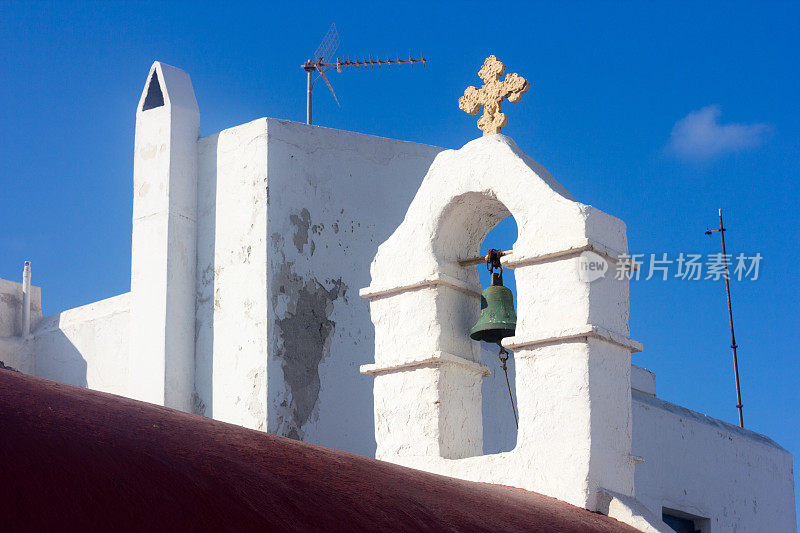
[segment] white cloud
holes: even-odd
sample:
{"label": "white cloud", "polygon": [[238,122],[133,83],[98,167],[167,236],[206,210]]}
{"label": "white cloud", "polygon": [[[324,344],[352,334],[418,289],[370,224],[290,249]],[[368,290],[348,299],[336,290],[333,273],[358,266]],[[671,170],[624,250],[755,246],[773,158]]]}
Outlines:
{"label": "white cloud", "polygon": [[743,124],[732,123],[726,124],[720,124],[719,119],[721,111],[718,105],[710,105],[689,114],[676,122],[672,130],[670,139],[666,147],[667,152],[683,159],[696,161],[701,160],[708,160],[725,154],[760,145],[771,128],[767,123]]}

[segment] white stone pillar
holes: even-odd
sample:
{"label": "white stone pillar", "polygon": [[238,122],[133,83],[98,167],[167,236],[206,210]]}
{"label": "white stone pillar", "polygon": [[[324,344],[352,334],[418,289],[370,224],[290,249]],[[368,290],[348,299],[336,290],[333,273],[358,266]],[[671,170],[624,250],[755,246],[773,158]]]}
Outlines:
{"label": "white stone pillar", "polygon": [[567,251],[555,258],[519,258],[508,262],[515,267],[520,322],[515,337],[504,340],[504,345],[514,352],[520,424],[515,452],[530,458],[531,470],[541,477],[549,495],[595,511],[599,489],[606,489],[629,496],[633,496],[634,464],[631,454],[630,353],[640,349],[639,343],[628,339],[628,281],[614,279],[615,270],[612,256],[596,256],[601,260],[612,263],[605,277],[590,282],[579,279],[578,272],[581,251]]}
{"label": "white stone pillar", "polygon": [[472,341],[464,334],[475,321],[481,294],[459,280],[442,276],[408,285],[374,291],[367,289],[361,291],[361,296],[370,300],[370,312],[376,327],[376,341],[375,364],[361,366],[361,372],[375,376],[374,396],[377,451],[376,458],[391,461],[404,457],[422,456],[454,459],[480,455],[483,447],[481,400],[481,382],[489,370],[479,362],[480,352],[475,350]]}
{"label": "white stone pillar", "polygon": [[131,349],[131,394],[138,399],[190,412],[194,383],[197,151],[199,132],[199,112],[189,75],[183,71],[157,61],[152,67],[137,110],[135,140],[131,291],[132,296]]}

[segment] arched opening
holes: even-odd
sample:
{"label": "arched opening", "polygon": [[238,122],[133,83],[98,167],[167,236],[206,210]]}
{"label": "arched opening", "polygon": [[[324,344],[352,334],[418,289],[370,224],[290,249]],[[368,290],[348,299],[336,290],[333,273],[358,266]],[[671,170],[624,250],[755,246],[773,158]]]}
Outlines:
{"label": "arched opening", "polygon": [[[434,256],[438,258],[441,272],[459,279],[479,291],[489,286],[490,276],[485,263],[474,266],[461,266],[458,261],[463,259],[486,255],[491,248],[511,251],[518,237],[517,222],[505,204],[499,200],[493,191],[473,191],[456,196],[452,199],[435,222],[437,230],[432,241]],[[478,318],[480,301],[471,296],[451,301],[452,311],[445,315],[452,323],[454,335],[462,338],[466,344],[471,343],[471,352],[473,360],[487,366],[491,373],[480,381],[480,407],[482,423],[482,454],[492,454],[514,450],[517,442],[517,429],[509,393],[509,387],[516,407],[517,402],[515,386],[515,364],[513,354],[507,359],[508,383],[498,355],[499,348],[494,344],[468,340],[469,331]],[[504,285],[512,290],[516,309],[517,301],[515,277],[512,269],[506,267],[503,271]],[[467,305],[468,309],[459,309],[459,305]]]}
{"label": "arched opening", "polygon": [[448,204],[442,211],[439,219],[434,221],[435,226],[432,240],[433,252],[439,263],[442,273],[453,276],[476,286],[478,281],[474,270],[460,267],[457,261],[478,255],[480,246],[490,231],[511,214],[504,204],[497,199],[495,195],[489,192],[468,192],[452,198]]}
{"label": "arched opening", "polygon": [[[487,343],[481,343],[481,362],[491,370],[490,375],[483,379],[481,386],[483,430],[483,454],[491,454],[510,451],[517,445],[517,431],[509,395],[509,385],[516,406],[515,365],[513,354],[507,359],[508,384],[499,360],[497,347]],[[518,235],[517,224],[513,217],[509,216],[497,224],[486,236],[480,246],[480,255],[486,255],[491,248],[511,250]],[[505,268],[503,272],[503,281],[505,286],[511,289],[516,307],[517,299],[515,278],[513,269]],[[476,267],[481,287],[486,288],[490,282],[490,274],[484,263]]]}

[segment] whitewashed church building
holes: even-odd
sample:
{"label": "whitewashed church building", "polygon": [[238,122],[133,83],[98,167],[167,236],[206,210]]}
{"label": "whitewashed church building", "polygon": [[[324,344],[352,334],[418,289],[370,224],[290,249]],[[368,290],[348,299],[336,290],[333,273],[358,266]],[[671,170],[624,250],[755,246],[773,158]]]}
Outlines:
{"label": "whitewashed church building", "polygon": [[[514,74],[502,81],[503,65],[491,57],[481,70],[488,88],[466,92],[469,113],[484,105],[483,136],[455,150],[264,118],[200,138],[200,114],[188,73],[156,61],[150,71],[136,112],[131,291],[44,318],[41,313],[42,289],[31,284],[31,267],[26,266],[22,283],[0,279],[0,360],[23,373],[121,395],[256,429],[449,476],[523,488],[616,518],[641,530],[721,532],[796,531],[792,456],[773,440],[657,398],[655,375],[630,363],[643,344],[629,337],[629,281],[608,276],[589,282],[580,279],[577,266],[582,253],[593,252],[611,264],[628,252],[624,222],[577,200],[500,130],[507,120],[498,107],[503,96],[517,102],[528,84]],[[462,262],[477,255],[487,232],[509,215],[517,221],[518,238],[502,265],[514,271],[517,286],[516,335],[504,339],[519,416],[519,430],[510,416],[505,376],[498,371],[496,351],[468,338],[480,312],[481,292],[476,268]]]}

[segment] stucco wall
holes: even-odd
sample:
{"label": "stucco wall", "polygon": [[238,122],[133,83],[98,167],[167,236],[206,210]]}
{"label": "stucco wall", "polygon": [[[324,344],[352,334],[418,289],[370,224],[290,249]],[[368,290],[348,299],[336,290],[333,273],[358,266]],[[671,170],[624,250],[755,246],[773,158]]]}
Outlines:
{"label": "stucco wall", "polygon": [[268,239],[269,379],[269,431],[348,451],[372,456],[375,450],[373,418],[372,379],[359,373],[359,365],[372,361],[375,346],[368,302],[358,297],[358,289],[369,284],[369,266],[379,246],[400,223],[429,166],[441,148],[278,120],[269,119],[267,160],[269,194]]}
{"label": "stucco wall", "polygon": [[129,383],[129,362],[130,292],[43,318],[32,335],[33,348],[35,352],[35,375],[49,379],[111,393],[128,396],[132,387]]}
{"label": "stucco wall", "polygon": [[787,532],[796,531],[792,458],[790,454],[767,437],[731,425],[634,390],[633,395],[633,453],[645,460],[635,468],[635,496],[659,517],[663,507],[710,519],[711,532],[733,531],[747,532],[764,531]]}
{"label": "stucco wall", "polygon": [[[22,328],[22,284],[10,280],[0,279],[0,338],[20,335]],[[35,328],[42,315],[41,308],[41,288],[36,286],[31,286],[31,329]]]}
{"label": "stucco wall", "polygon": [[359,374],[358,367],[372,358],[373,338],[367,303],[354,295],[353,290],[368,279],[368,267],[379,245],[397,226],[428,167],[440,148],[271,119],[260,119],[199,140],[196,348],[195,353],[195,412],[226,421],[368,455],[374,454],[371,380]]}
{"label": "stucco wall", "polygon": [[[32,374],[35,370],[35,361],[33,351],[33,344],[29,335],[27,338],[21,337],[22,327],[23,284],[8,280],[0,279],[0,360],[6,365],[25,373]],[[36,286],[31,286],[31,296],[30,301],[31,309],[30,316],[32,329],[36,327],[42,318],[41,307],[41,288]]]}

